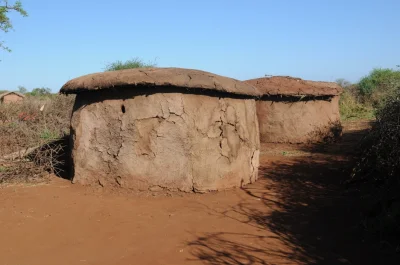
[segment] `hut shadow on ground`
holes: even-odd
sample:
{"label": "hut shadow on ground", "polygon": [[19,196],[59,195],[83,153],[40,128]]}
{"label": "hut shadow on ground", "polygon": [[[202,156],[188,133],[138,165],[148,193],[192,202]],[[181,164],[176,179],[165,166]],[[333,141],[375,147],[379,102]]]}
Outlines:
{"label": "hut shadow on ground", "polygon": [[[364,237],[363,229],[361,225],[361,212],[363,206],[357,191],[347,189],[342,183],[348,176],[354,162],[350,157],[351,152],[355,151],[355,139],[359,139],[361,131],[345,131],[341,142],[327,147],[322,152],[300,157],[262,157],[262,166],[260,172],[261,179],[254,185],[244,188],[245,196],[241,202],[222,212],[210,210],[210,214],[216,214],[224,218],[235,219],[239,225],[248,225],[254,228],[255,233],[228,233],[222,232],[199,235],[196,240],[188,243],[191,253],[195,260],[200,260],[205,264],[355,264],[400,264],[400,257],[391,249],[381,248],[369,239]],[[256,203],[250,198],[255,198],[261,202]],[[342,146],[337,149],[335,145]],[[279,241],[278,245],[273,242]]]}

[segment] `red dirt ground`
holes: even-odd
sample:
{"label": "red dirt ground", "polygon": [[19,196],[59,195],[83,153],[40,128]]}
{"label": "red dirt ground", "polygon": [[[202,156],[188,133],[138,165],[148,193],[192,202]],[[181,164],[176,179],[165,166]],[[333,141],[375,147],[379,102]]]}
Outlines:
{"label": "red dirt ground", "polygon": [[341,184],[351,166],[349,158],[366,124],[347,124],[342,142],[333,145],[314,148],[298,145],[263,145],[261,179],[256,183],[241,189],[202,195],[196,194],[162,194],[157,192],[136,194],[117,193],[113,191],[96,190],[72,184],[68,181],[54,177],[49,184],[36,186],[4,187],[0,189],[0,265],[91,264],[95,265],[124,264],[306,264],[400,264],[398,256],[374,245],[364,238],[360,227],[359,203],[353,193],[347,192]]}

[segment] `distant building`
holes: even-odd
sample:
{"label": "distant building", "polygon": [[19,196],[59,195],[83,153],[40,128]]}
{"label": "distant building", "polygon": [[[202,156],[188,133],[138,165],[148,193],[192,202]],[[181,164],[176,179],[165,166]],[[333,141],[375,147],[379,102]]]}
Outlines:
{"label": "distant building", "polygon": [[17,103],[23,101],[25,97],[26,96],[22,94],[17,92],[6,92],[2,94],[0,94],[0,103],[5,103],[3,104],[12,103]]}

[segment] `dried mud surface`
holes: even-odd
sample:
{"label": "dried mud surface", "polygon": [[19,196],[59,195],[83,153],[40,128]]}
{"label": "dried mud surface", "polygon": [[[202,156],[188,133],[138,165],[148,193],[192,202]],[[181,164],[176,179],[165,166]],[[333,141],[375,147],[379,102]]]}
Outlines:
{"label": "dried mud surface", "polygon": [[307,80],[303,80],[299,78],[290,77],[286,76],[272,76],[274,77],[259,78],[245,81],[245,83],[252,85],[258,89],[263,95],[277,95],[296,96],[300,95],[305,96],[336,96],[342,93],[343,89],[339,85],[334,82],[311,81]]}
{"label": "dried mud surface", "polygon": [[260,137],[261,142],[284,143],[305,143],[309,141],[315,142],[319,141],[337,129],[336,127],[340,125],[339,98],[340,97],[336,96],[326,100],[317,99],[313,100],[283,101],[277,101],[265,99],[257,101],[257,114],[259,123]]}

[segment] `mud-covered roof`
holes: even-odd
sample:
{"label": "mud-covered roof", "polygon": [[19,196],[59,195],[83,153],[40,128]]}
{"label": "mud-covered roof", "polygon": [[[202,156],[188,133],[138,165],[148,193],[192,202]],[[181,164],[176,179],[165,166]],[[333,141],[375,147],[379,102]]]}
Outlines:
{"label": "mud-covered roof", "polygon": [[203,71],[197,70],[177,68],[140,68],[136,69],[130,69],[97,73],[82,76],[71,80],[62,86],[60,93],[71,94],[77,94],[83,91],[92,91],[123,87],[133,87],[131,88],[147,86],[150,92],[152,87],[164,87],[173,89],[174,87],[222,92],[239,95],[256,96],[262,95],[256,88],[251,85],[238,80],[226,77]]}
{"label": "mud-covered roof", "polygon": [[299,78],[295,78],[286,76],[274,76],[272,77],[268,77],[248,80],[244,82],[254,86],[264,95],[283,95],[294,96],[298,95],[313,96],[332,96],[339,95],[343,90],[339,85],[333,82],[311,81],[307,80],[303,80]]}

